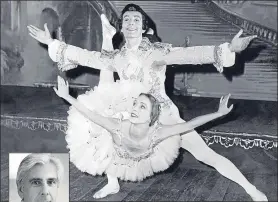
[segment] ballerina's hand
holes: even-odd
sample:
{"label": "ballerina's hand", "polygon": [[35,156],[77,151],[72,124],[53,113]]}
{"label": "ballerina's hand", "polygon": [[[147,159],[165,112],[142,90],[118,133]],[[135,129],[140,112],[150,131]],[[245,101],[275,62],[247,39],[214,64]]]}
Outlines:
{"label": "ballerina's hand", "polygon": [[242,28],[234,37],[231,42],[231,44],[229,44],[229,48],[231,52],[240,52],[246,49],[252,40],[257,37],[256,35],[245,37],[240,38],[240,37],[243,32]]}
{"label": "ballerina's hand", "polygon": [[103,30],[103,36],[104,40],[108,40],[112,41],[113,36],[116,34],[116,29],[112,26],[107,18],[104,14],[101,14],[101,19]]}
{"label": "ballerina's hand", "polygon": [[233,105],[232,104],[229,108],[228,106],[228,102],[231,95],[232,94],[229,94],[225,96],[222,96],[220,100],[218,112],[222,115],[226,115],[227,114],[233,109]]}
{"label": "ballerina's hand", "polygon": [[69,86],[68,81],[65,81],[62,77],[58,76],[57,81],[58,79],[58,89],[54,87],[55,88],[53,88],[57,95],[62,98],[66,98],[69,94]]}
{"label": "ballerina's hand", "polygon": [[45,22],[44,27],[45,30],[44,31],[32,25],[28,25],[27,27],[29,31],[29,35],[38,41],[44,44],[49,45],[53,40],[49,31],[47,27],[47,25]]}

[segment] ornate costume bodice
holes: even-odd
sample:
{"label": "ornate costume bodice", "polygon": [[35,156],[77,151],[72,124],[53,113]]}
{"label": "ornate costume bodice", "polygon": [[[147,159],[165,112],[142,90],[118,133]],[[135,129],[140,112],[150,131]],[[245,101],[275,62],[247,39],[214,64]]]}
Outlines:
{"label": "ornate costume bodice", "polygon": [[162,103],[162,107],[169,105],[171,101],[168,97],[165,92],[164,84],[165,80],[166,64],[158,67],[154,67],[153,63],[161,58],[161,55],[165,54],[169,51],[171,46],[169,44],[159,43],[151,43],[147,38],[143,38],[143,39],[137,50],[130,50],[124,45],[121,50],[116,50],[112,52],[104,52],[102,57],[109,57],[111,60],[113,57],[113,67],[118,73],[121,80],[129,80],[142,82],[146,86],[149,88],[149,93],[156,97],[158,101]]}
{"label": "ornate costume bodice", "polygon": [[[235,53],[230,51],[228,43],[221,44],[220,46],[199,46],[183,48],[184,47],[174,47],[170,44],[157,42],[155,43],[151,43],[148,38],[143,37],[140,44],[137,49],[130,50],[124,45],[121,50],[107,51],[103,50],[102,52],[94,51],[90,51],[83,49],[54,40],[49,46],[49,55],[53,61],[57,61],[59,70],[65,71],[72,69],[79,65],[91,67],[102,70],[110,70],[118,73],[121,80],[131,80],[141,82],[149,86],[149,93],[153,95],[162,105],[162,107],[169,107],[172,103],[165,92],[164,86],[166,66],[162,64],[209,64],[213,63],[221,73],[223,70],[223,66],[232,66],[234,63]],[[158,66],[154,67],[154,65],[160,65]]]}
{"label": "ornate costume bodice", "polygon": [[[79,65],[91,67],[102,70],[110,70],[118,73],[121,80],[130,80],[142,82],[150,87],[149,93],[156,97],[163,107],[168,107],[172,103],[165,92],[164,86],[166,66],[162,64],[214,64],[221,73],[223,70],[223,66],[228,67],[234,65],[235,53],[230,51],[228,43],[221,44],[220,46],[199,46],[183,48],[185,47],[174,47],[170,44],[157,42],[152,44],[147,37],[143,37],[140,44],[137,49],[130,50],[124,45],[120,50],[108,51],[102,50],[102,52],[94,51],[90,51],[66,44],[55,39],[49,46],[48,52],[52,60],[58,62],[58,68],[63,71],[75,68]],[[154,68],[154,64],[161,65]]]}
{"label": "ornate costume bodice", "polygon": [[157,144],[154,137],[155,137],[158,130],[160,126],[157,122],[149,131],[145,138],[140,141],[132,140],[132,138],[127,136],[129,135],[124,133],[123,133],[121,129],[115,130],[113,131],[114,135],[118,136],[119,140],[119,142],[114,142],[114,147],[116,152],[119,157],[136,160],[136,161],[140,161],[142,159],[147,158],[153,153],[153,149]]}

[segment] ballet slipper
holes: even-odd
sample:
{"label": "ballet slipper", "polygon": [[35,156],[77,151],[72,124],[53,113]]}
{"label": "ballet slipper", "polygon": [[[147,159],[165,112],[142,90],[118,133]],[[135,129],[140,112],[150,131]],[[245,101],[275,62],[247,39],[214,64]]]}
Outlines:
{"label": "ballet slipper", "polygon": [[257,193],[252,196],[251,197],[253,201],[260,201],[260,202],[264,201],[268,201],[268,200],[265,194],[258,190],[257,189]]}
{"label": "ballet slipper", "polygon": [[112,41],[114,34],[115,36],[116,30],[113,26],[112,26],[107,18],[104,14],[101,15],[102,31],[103,41],[102,46],[102,50],[111,51],[113,51],[114,48],[113,47]]}
{"label": "ballet slipper", "polygon": [[107,18],[103,13],[101,16],[101,19],[103,31],[104,36],[105,36],[112,41],[112,37],[116,34],[116,30],[115,27],[112,26]]}
{"label": "ballet slipper", "polygon": [[248,193],[251,197],[253,201],[261,201],[259,202],[264,201],[268,201],[267,197],[266,196],[263,192],[259,191],[255,186],[254,190],[252,190],[252,191]]}
{"label": "ballet slipper", "polygon": [[103,187],[103,188],[96,192],[93,196],[96,200],[97,199],[103,198],[109,195],[118,193],[120,189],[120,187],[118,183],[108,183],[108,184]]}

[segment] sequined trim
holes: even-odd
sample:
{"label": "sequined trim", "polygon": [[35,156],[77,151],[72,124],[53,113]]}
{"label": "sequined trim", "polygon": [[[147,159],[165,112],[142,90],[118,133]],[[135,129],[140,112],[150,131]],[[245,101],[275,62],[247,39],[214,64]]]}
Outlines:
{"label": "sequined trim", "polygon": [[65,71],[76,68],[78,66],[78,62],[77,61],[69,60],[70,63],[68,64],[65,63],[65,52],[68,46],[68,45],[63,42],[62,42],[60,46],[58,48],[56,56],[58,59],[58,64],[57,62],[58,68],[61,71]]}
{"label": "sequined trim", "polygon": [[222,48],[219,46],[215,46],[214,49],[214,57],[215,63],[213,63],[213,64],[220,73],[224,72],[223,71],[223,61],[221,60],[223,52],[222,54]]}
{"label": "sequined trim", "polygon": [[117,72],[116,68],[113,66],[113,62],[112,61],[110,65],[108,65],[105,61],[105,59],[109,59],[109,60],[113,61],[116,55],[118,54],[119,50],[109,51],[103,50],[101,51],[100,60],[106,64],[107,65],[104,65],[105,68],[110,71]]}
{"label": "sequined trim", "polygon": [[117,155],[121,158],[127,159],[131,159],[131,160],[139,162],[140,161],[143,159],[149,158],[153,153],[153,149],[150,149],[146,152],[142,154],[139,154],[141,155],[136,157],[134,156],[132,155],[134,154],[131,154],[124,149],[120,147],[119,147],[116,145],[114,145],[115,150]]}
{"label": "sequined trim", "polygon": [[134,7],[132,6],[128,8],[128,11],[136,11],[138,10]]}
{"label": "sequined trim", "polygon": [[153,46],[153,43],[150,42],[148,38],[144,37],[143,37],[141,42],[138,48],[139,50],[146,51],[150,50]]}
{"label": "sequined trim", "polygon": [[123,148],[119,147],[121,146],[114,145],[115,150],[117,155],[122,158],[127,159],[131,159],[131,160],[139,162],[140,161],[143,159],[149,158],[154,152],[154,148],[161,142],[164,140],[155,141],[157,132],[161,127],[161,123],[157,122],[156,122],[154,127],[156,128],[149,134],[148,134],[150,138],[150,143],[149,147],[147,151],[143,153],[138,155],[139,156],[134,156],[134,154],[131,154]]}
{"label": "sequined trim", "polygon": [[161,80],[157,75],[157,73],[153,70],[151,70],[150,73],[151,81],[150,79],[149,83],[152,87],[149,91],[148,93],[152,95],[157,99],[160,104],[162,108],[170,108],[170,106],[172,103],[172,102],[169,98],[167,99],[162,96],[161,95],[160,91],[162,87],[161,87],[164,83],[162,85]]}
{"label": "sequined trim", "polygon": [[[158,50],[164,53],[164,54],[168,54],[169,53],[171,48],[172,48],[172,45],[167,43],[163,43],[159,42],[151,43],[147,37],[143,37],[141,42],[138,48],[139,51],[146,52],[150,50]],[[126,43],[121,49],[120,54],[122,55],[120,56],[125,56],[127,47],[126,48]]]}
{"label": "sequined trim", "polygon": [[100,58],[105,59],[114,59],[117,54],[118,54],[119,50],[110,51],[102,50],[101,53]]}
{"label": "sequined trim", "polygon": [[159,42],[157,42],[153,44],[155,49],[157,49],[164,53],[165,55],[169,53],[172,47],[172,44],[163,43]]}
{"label": "sequined trim", "polygon": [[129,76],[126,75],[125,70],[128,68],[123,68],[121,72],[122,72],[122,76],[124,80],[129,80],[143,82],[144,80],[144,73],[143,68],[140,68],[140,70],[138,74],[138,75],[133,74]]}

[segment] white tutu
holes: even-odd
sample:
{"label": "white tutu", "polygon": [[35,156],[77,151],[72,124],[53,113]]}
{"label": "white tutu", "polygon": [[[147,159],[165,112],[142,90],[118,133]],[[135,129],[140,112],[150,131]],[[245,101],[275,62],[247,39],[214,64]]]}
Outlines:
{"label": "white tutu", "polygon": [[[90,121],[82,115],[75,109],[75,108],[70,107],[68,114],[68,128],[66,138],[70,152],[70,159],[82,172],[86,172],[93,175],[99,175],[106,173],[117,177],[123,180],[136,181],[140,181],[156,172],[162,171],[168,168],[176,158],[179,151],[181,139],[179,135],[171,137],[159,143],[152,146],[150,150],[140,156],[126,155],[126,151],[114,144],[110,133],[106,130]],[[109,117],[119,118],[120,120],[128,118],[133,104],[134,98],[136,98],[142,93],[148,93],[148,87],[144,86],[138,82],[123,81],[99,86],[77,97],[78,101],[85,105],[89,109],[95,111],[104,116]]]}

